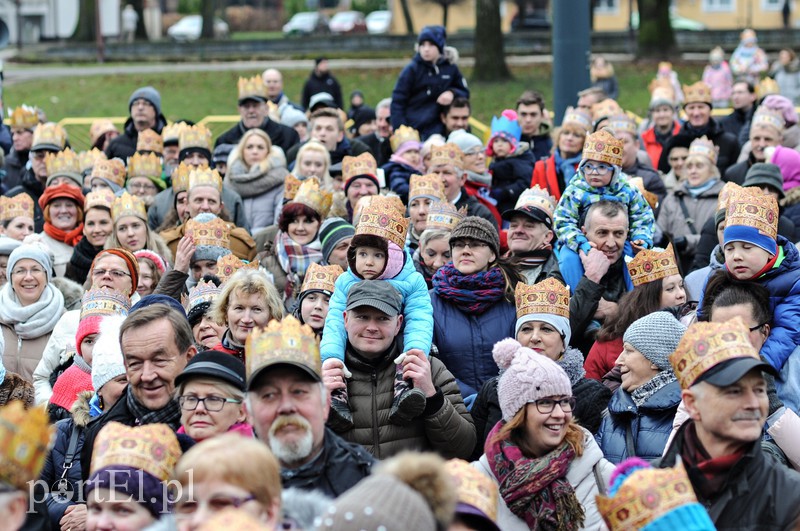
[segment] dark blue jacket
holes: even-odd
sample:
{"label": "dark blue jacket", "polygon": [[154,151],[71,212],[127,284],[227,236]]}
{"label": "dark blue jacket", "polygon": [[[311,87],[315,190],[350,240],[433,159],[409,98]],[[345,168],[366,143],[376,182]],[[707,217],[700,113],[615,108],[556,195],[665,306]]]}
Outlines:
{"label": "dark blue jacket", "polygon": [[489,165],[489,171],[492,175],[491,195],[497,202],[497,208],[500,213],[513,209],[522,191],[530,187],[535,162],[532,152],[526,148],[522,150],[518,147],[514,154],[502,159],[496,159]]}
{"label": "dark blue jacket", "polygon": [[626,441],[626,430],[630,427],[635,455],[646,460],[653,460],[661,457],[668,441],[676,411],[681,400],[681,390],[678,382],[674,381],[657,390],[642,406],[637,407],[630,394],[619,387],[612,396],[608,406],[608,415],[603,420],[599,430],[595,437],[606,458],[613,463],[617,464],[629,457]]}
{"label": "dark blue jacket", "polygon": [[389,162],[382,166],[386,182],[389,184],[390,189],[399,195],[404,204],[408,204],[409,182],[412,174],[421,174],[422,172],[416,170],[410,166],[396,162]]}
{"label": "dark blue jacket", "polygon": [[424,60],[417,53],[412,60],[403,70],[399,76],[392,94],[391,113],[391,124],[396,131],[402,124],[418,129],[422,140],[434,134],[445,134],[444,126],[440,118],[441,107],[436,100],[445,91],[451,90],[455,97],[470,98],[467,84],[457,66],[449,61],[443,53],[435,65]]}
{"label": "dark blue jacket", "polygon": [[515,306],[505,301],[500,301],[481,314],[467,314],[456,306],[439,297],[434,290],[430,290],[434,321],[433,342],[438,348],[439,358],[451,373],[455,376],[463,397],[474,396],[487,380],[498,374],[499,369],[491,354],[494,344],[503,339],[514,336],[514,327],[516,320]]}
{"label": "dark blue jacket", "polygon": [[769,337],[761,349],[761,354],[775,367],[780,370],[790,355],[800,343],[800,253],[795,245],[782,236],[778,235],[777,242],[784,252],[784,258],[780,265],[761,276],[758,280],[770,293],[770,304],[773,315],[772,326]]}

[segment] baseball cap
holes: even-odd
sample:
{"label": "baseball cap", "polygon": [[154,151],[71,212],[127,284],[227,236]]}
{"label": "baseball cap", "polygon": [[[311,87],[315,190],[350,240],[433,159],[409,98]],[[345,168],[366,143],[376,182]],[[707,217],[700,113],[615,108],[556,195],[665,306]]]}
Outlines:
{"label": "baseball cap", "polygon": [[724,387],[732,385],[738,381],[751,371],[757,369],[775,376],[779,376],[777,370],[771,365],[763,360],[750,357],[742,357],[727,360],[713,367],[698,377],[695,383],[702,382],[706,382],[718,387]]}
{"label": "baseball cap", "polygon": [[346,311],[363,306],[368,306],[376,309],[392,317],[401,313],[403,302],[400,294],[389,282],[382,280],[365,280],[357,283],[352,286],[348,294],[347,299]]}

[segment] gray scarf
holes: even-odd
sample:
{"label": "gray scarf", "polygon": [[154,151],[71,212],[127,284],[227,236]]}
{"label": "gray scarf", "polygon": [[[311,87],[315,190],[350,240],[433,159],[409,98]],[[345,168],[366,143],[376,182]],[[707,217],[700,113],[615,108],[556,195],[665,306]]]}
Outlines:
{"label": "gray scarf", "polygon": [[637,407],[640,407],[646,403],[652,395],[665,386],[677,380],[675,375],[671,368],[666,370],[661,371],[648,382],[634,390],[631,394],[633,400]]}
{"label": "gray scarf", "polygon": [[281,153],[280,156],[271,154],[266,169],[260,165],[255,165],[248,170],[240,159],[233,161],[225,176],[225,183],[232,187],[242,198],[247,198],[259,196],[278,186],[282,186],[289,172],[285,166],[285,160]]}
{"label": "gray scarf", "polygon": [[22,306],[13,290],[11,280],[0,291],[0,322],[13,327],[18,337],[22,339],[35,339],[51,332],[64,312],[64,298],[61,292],[52,285],[48,283],[38,300],[27,306]]}
{"label": "gray scarf", "polygon": [[140,404],[133,395],[130,384],[126,390],[126,402],[129,409],[134,415],[140,425],[156,424],[159,423],[168,425],[171,429],[176,430],[180,427],[181,410],[177,400],[170,400],[164,408],[153,411]]}

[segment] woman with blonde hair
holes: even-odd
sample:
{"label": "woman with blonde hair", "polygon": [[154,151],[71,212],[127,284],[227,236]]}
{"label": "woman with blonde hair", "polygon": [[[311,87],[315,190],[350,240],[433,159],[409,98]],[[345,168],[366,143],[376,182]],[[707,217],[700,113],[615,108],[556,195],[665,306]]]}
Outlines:
{"label": "woman with blonde hair", "polygon": [[167,261],[172,261],[172,253],[162,237],[149,228],[144,200],[125,191],[121,196],[115,197],[111,210],[113,225],[113,230],[105,245],[105,249],[124,248],[132,253],[144,249],[150,249]]}

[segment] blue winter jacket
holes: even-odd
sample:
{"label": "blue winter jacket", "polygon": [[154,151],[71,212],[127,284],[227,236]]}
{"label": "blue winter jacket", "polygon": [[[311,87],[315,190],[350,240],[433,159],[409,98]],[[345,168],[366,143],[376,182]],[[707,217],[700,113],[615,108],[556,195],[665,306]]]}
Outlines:
{"label": "blue winter jacket", "polygon": [[392,94],[391,111],[391,124],[396,131],[402,124],[418,129],[422,140],[434,134],[445,134],[444,125],[440,119],[441,106],[435,101],[445,91],[452,91],[455,97],[469,98],[469,90],[466,82],[457,66],[449,61],[443,54],[435,64],[425,61],[417,53],[399,76]]}
{"label": "blue winter jacket", "polygon": [[493,305],[483,314],[469,314],[443,299],[432,289],[430,294],[434,315],[433,338],[439,352],[438,356],[451,373],[455,376],[463,397],[466,398],[476,394],[487,380],[498,374],[499,369],[492,355],[492,350],[496,342],[509,337],[514,337],[514,328],[516,320],[516,311],[514,305],[503,300]]}
{"label": "blue winter jacket", "polygon": [[795,245],[782,236],[778,235],[777,240],[778,246],[783,249],[784,258],[778,265],[757,279],[770,292],[770,305],[773,312],[772,328],[766,342],[761,349],[761,355],[780,371],[790,355],[800,343],[800,253]]}
{"label": "blue winter jacket", "polygon": [[489,165],[489,171],[492,175],[491,195],[497,202],[497,209],[501,213],[514,208],[517,200],[522,192],[530,187],[535,161],[532,152],[522,143],[513,155],[503,158],[497,158]]}
{"label": "blue winter jacket", "polygon": [[423,173],[407,165],[396,162],[389,162],[380,168],[383,169],[386,182],[389,184],[390,189],[399,195],[404,204],[408,204],[408,198],[410,182],[410,178],[412,174],[419,174]]}
{"label": "blue winter jacket", "polygon": [[642,406],[637,407],[629,393],[620,387],[612,396],[608,406],[608,415],[603,418],[600,428],[595,437],[606,458],[616,464],[631,456],[628,452],[626,442],[626,430],[630,425],[635,456],[650,461],[661,457],[672,429],[674,417],[681,400],[681,390],[678,382],[674,381],[657,390]]}

